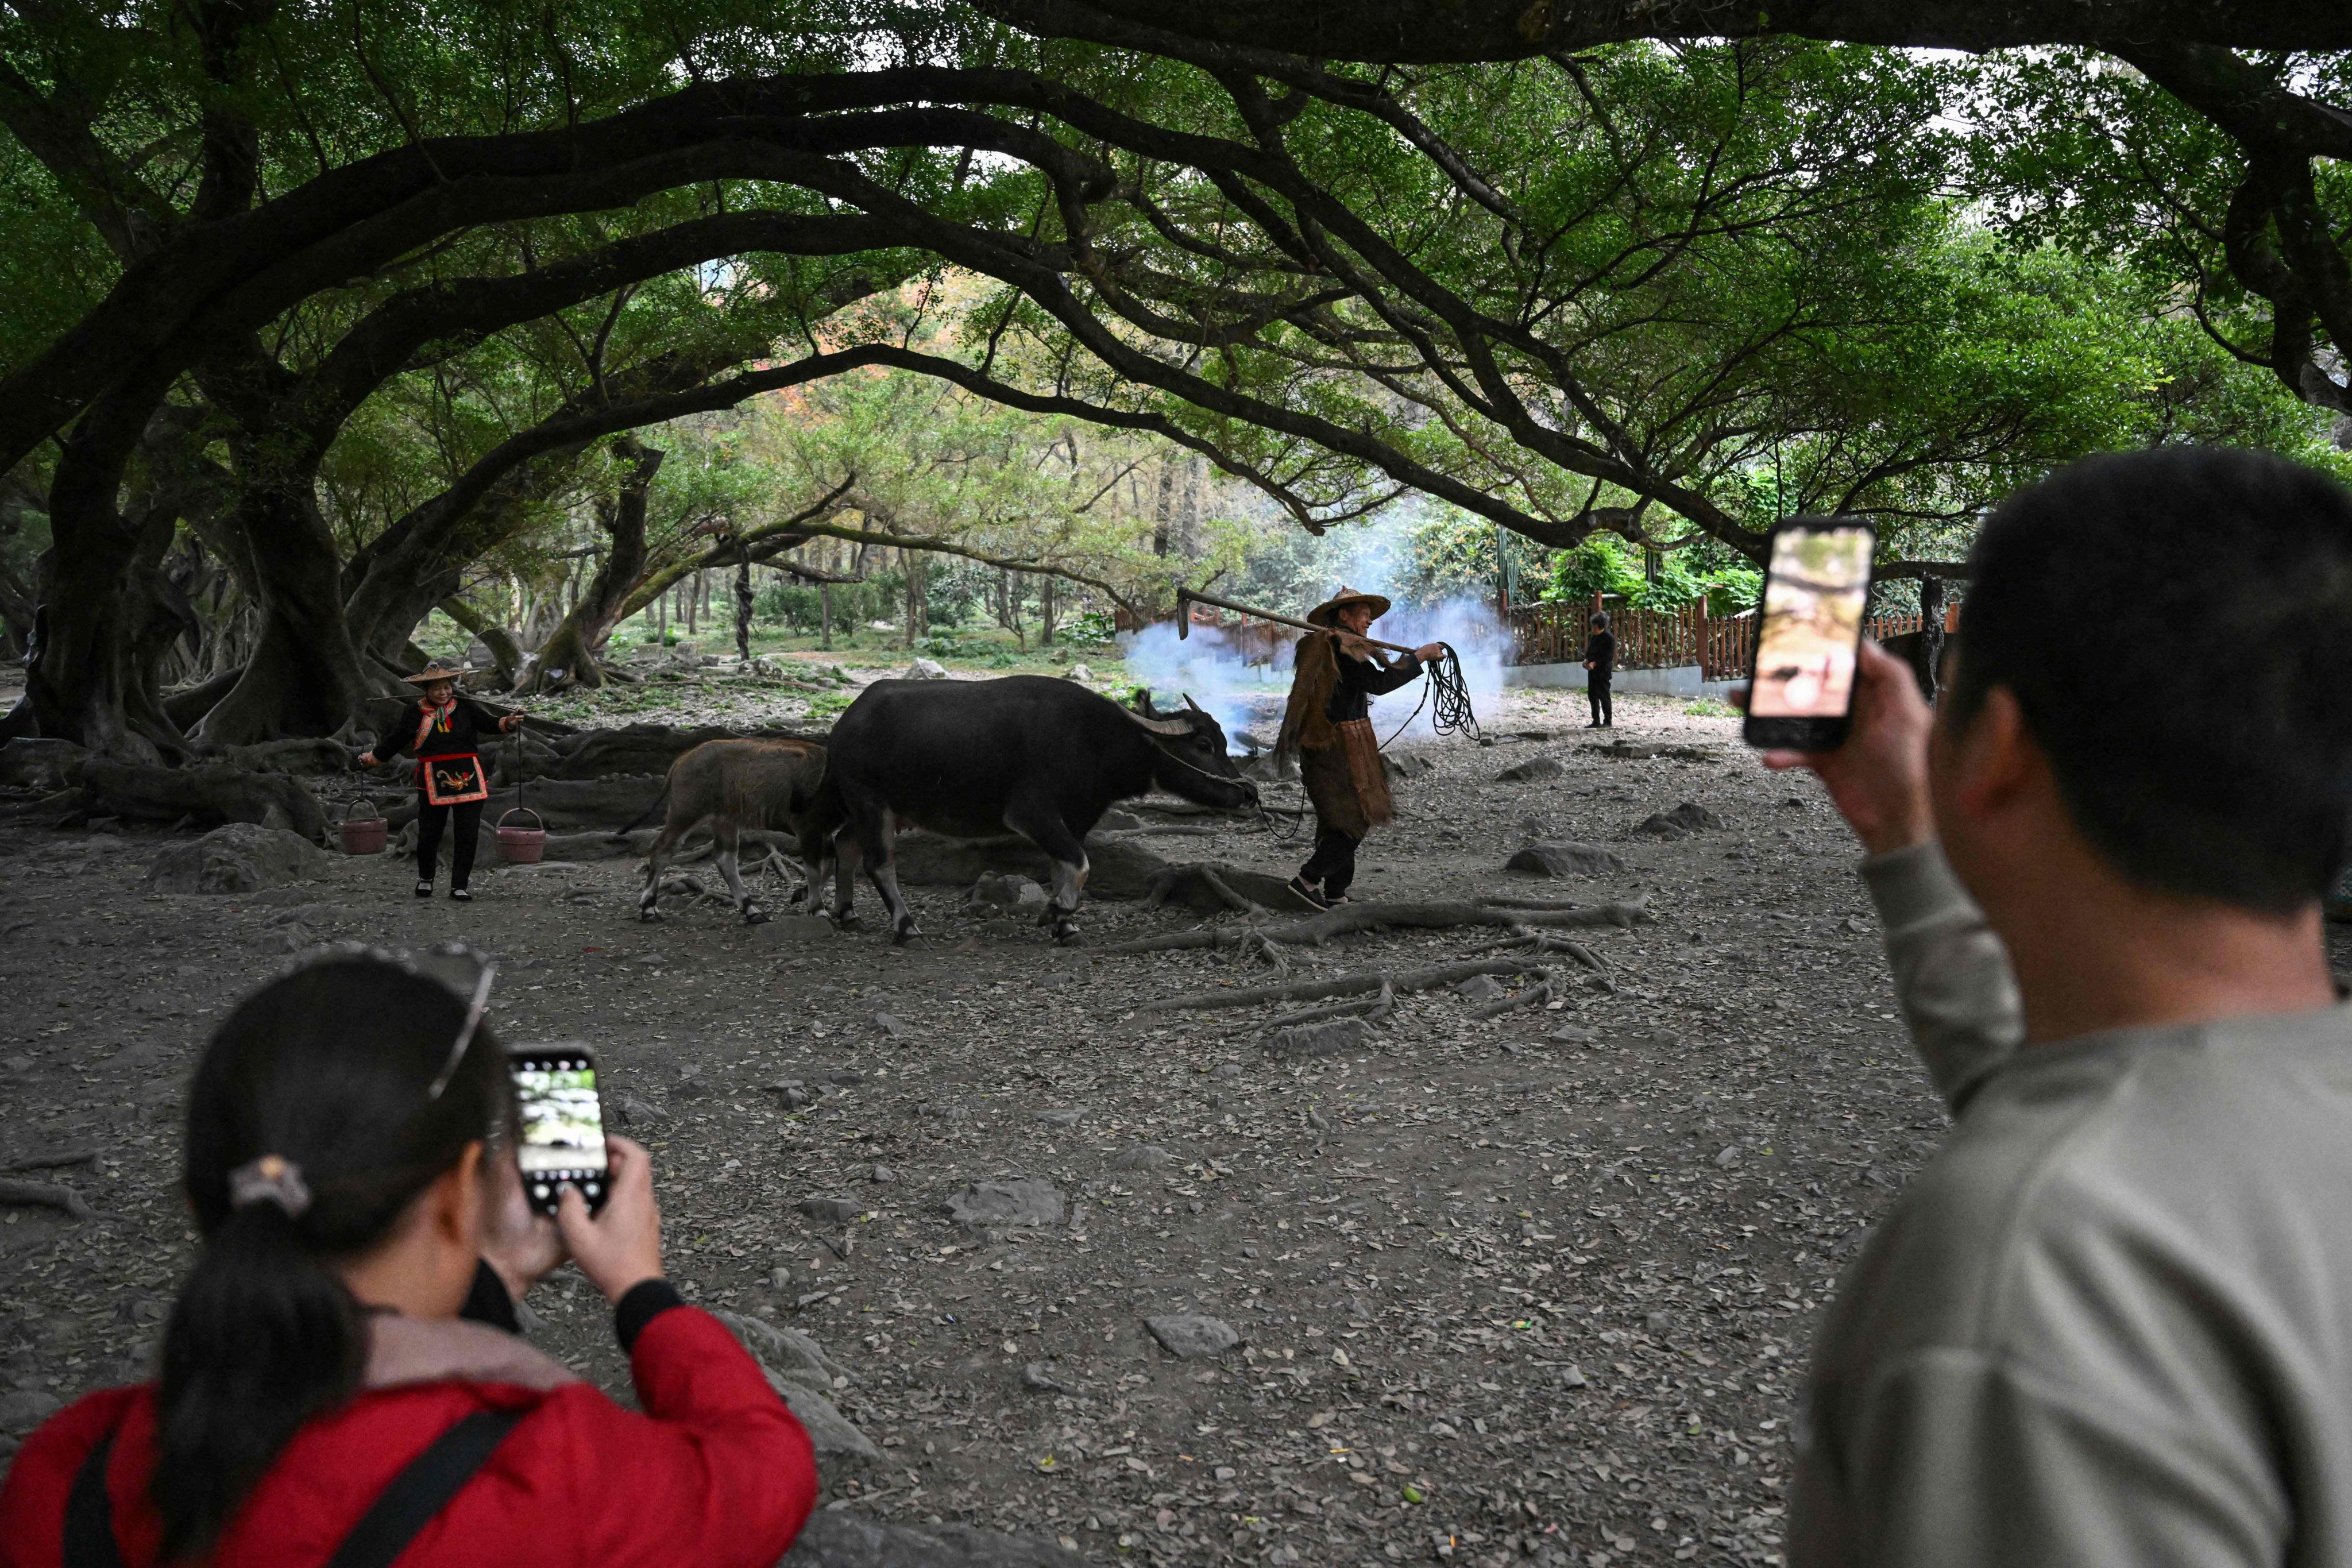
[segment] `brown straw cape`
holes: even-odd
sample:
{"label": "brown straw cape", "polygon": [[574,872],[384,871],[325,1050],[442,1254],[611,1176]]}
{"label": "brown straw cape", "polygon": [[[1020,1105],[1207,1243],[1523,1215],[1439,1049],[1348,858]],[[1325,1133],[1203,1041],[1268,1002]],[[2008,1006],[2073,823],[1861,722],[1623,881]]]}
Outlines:
{"label": "brown straw cape", "polygon": [[1314,625],[1328,628],[1336,627],[1338,612],[1342,608],[1354,604],[1363,604],[1371,606],[1374,620],[1385,615],[1392,605],[1391,600],[1379,595],[1359,592],[1343,585],[1336,595],[1307,613],[1304,619]]}

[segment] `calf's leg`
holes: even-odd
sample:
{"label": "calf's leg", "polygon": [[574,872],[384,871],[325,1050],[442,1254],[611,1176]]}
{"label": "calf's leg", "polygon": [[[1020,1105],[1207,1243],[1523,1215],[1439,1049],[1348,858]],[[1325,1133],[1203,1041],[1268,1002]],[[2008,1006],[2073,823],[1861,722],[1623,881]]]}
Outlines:
{"label": "calf's leg", "polygon": [[644,921],[656,921],[663,919],[656,906],[661,876],[669,855],[692,824],[673,819],[667,822],[649,848],[639,907],[640,919]]}
{"label": "calf's leg", "polygon": [[771,917],[753,903],[741,880],[739,868],[740,825],[730,817],[721,816],[715,820],[713,829],[717,846],[717,866],[745,923],[765,923]]}

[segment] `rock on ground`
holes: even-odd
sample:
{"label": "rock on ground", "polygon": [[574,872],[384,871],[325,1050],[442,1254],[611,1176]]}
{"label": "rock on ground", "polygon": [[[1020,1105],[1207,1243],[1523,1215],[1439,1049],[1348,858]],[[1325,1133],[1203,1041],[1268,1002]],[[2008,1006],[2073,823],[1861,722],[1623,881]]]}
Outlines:
{"label": "rock on ground", "polygon": [[1636,826],[1634,832],[1671,837],[1706,828],[1719,828],[1725,825],[1718,816],[1695,802],[1686,801],[1669,811],[1654,814]]}
{"label": "rock on ground", "polygon": [[1241,1343],[1241,1335],[1229,1324],[1221,1320],[1199,1314],[1179,1314],[1146,1318],[1146,1326],[1154,1338],[1171,1354],[1183,1361],[1219,1354]]}
{"label": "rock on ground", "polygon": [[1371,1042],[1369,1028],[1361,1018],[1345,1017],[1315,1024],[1296,1026],[1276,1031],[1267,1039],[1267,1048],[1277,1055],[1303,1057],[1332,1056],[1369,1049]]}
{"label": "rock on ground", "polygon": [[1503,770],[1495,776],[1497,783],[1528,782],[1556,779],[1565,775],[1567,769],[1559,760],[1546,756],[1538,756]]}
{"label": "rock on ground", "polygon": [[1529,844],[1514,854],[1505,865],[1508,870],[1556,877],[1624,873],[1629,868],[1622,857],[1598,846],[1576,842],[1540,842]]}
{"label": "rock on ground", "polygon": [[911,680],[937,680],[949,679],[947,671],[941,665],[932,659],[919,658],[913,661],[902,674],[900,679]]}
{"label": "rock on ground", "polygon": [[1052,1182],[1040,1178],[1028,1177],[1006,1181],[983,1181],[971,1184],[949,1200],[950,1217],[967,1228],[1009,1226],[1044,1226],[1061,1223],[1066,1212],[1064,1197]]}
{"label": "rock on ground", "polygon": [[289,830],[234,822],[218,828],[192,842],[172,846],[159,854],[151,868],[147,885],[153,890],[174,893],[243,894],[325,876],[329,858],[311,843]]}

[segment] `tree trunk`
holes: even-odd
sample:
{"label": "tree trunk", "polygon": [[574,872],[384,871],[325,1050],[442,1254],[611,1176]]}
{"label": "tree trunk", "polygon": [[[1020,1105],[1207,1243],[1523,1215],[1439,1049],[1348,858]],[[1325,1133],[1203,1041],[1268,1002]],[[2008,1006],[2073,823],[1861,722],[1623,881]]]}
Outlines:
{"label": "tree trunk", "polygon": [[750,658],[749,639],[754,603],[750,552],[747,547],[737,570],[734,583],[735,639],[740,660],[748,665]]}
{"label": "tree trunk", "polygon": [[65,440],[51,483],[49,510],[53,545],[45,600],[36,614],[36,652],[26,671],[26,692],[22,703],[40,734],[74,741],[93,752],[152,764],[161,754],[128,721],[125,696],[138,682],[135,663],[125,638],[124,579],[137,553],[139,535],[120,513],[118,501],[129,460],[164,388],[128,385],[102,398],[83,415]]}
{"label": "tree trunk", "polygon": [[928,633],[928,613],[927,594],[928,559],[922,552],[902,548],[900,552],[905,582],[905,637],[907,648],[911,652]]}
{"label": "tree trunk", "polygon": [[829,652],[833,647],[834,611],[832,584],[827,583],[820,584],[821,637],[820,647]]}
{"label": "tree trunk", "polygon": [[384,684],[368,674],[343,613],[343,563],[332,533],[319,512],[309,473],[300,473],[280,482],[249,488],[241,498],[235,522],[248,542],[260,594],[261,635],[238,684],[203,721],[197,737],[207,743],[246,744],[283,735],[330,735],[352,720],[371,699],[385,695]]}
{"label": "tree trunk", "polygon": [[1056,597],[1057,579],[1047,575],[1041,584],[1039,615],[1040,634],[1039,642],[1041,647],[1054,646],[1056,631]]}
{"label": "tree trunk", "polygon": [[599,521],[612,540],[601,565],[578,603],[539,649],[534,665],[517,691],[546,691],[574,685],[600,688],[607,679],[596,657],[627,606],[629,595],[642,577],[647,555],[646,531],[647,492],[665,455],[627,435],[614,439],[614,450],[630,464],[616,497],[598,502]]}
{"label": "tree trunk", "polygon": [[521,649],[512,633],[483,616],[464,600],[451,596],[438,606],[464,629],[483,642],[494,662],[500,686],[510,689],[515,683],[523,660]]}
{"label": "tree trunk", "polygon": [[1171,541],[1170,530],[1174,488],[1174,469],[1171,463],[1163,458],[1160,465],[1159,481],[1153,514],[1154,523],[1152,548],[1155,556],[1165,557],[1170,553]]}
{"label": "tree trunk", "polygon": [[1022,574],[1007,573],[1006,595],[1010,628],[1015,632],[1017,647],[1025,652],[1027,644],[1022,611],[1025,587]]}

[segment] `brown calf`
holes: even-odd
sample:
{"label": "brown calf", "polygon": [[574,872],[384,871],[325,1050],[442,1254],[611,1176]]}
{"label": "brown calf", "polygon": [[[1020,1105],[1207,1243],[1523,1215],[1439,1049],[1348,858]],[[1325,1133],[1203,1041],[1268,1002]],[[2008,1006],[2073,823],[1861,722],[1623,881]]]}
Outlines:
{"label": "brown calf", "polygon": [[718,846],[717,865],[746,923],[759,923],[770,918],[753,903],[738,873],[740,832],[747,827],[794,834],[811,881],[793,895],[793,902],[802,902],[834,865],[833,837],[840,819],[825,787],[826,752],[821,742],[786,739],[740,739],[709,741],[682,754],[670,768],[665,791],[668,805],[665,824],[649,850],[640,906],[641,920],[659,920],[656,901],[664,863],[685,834],[709,819]]}

